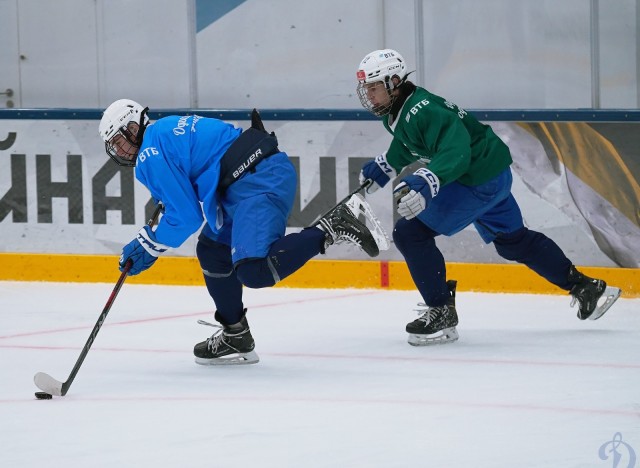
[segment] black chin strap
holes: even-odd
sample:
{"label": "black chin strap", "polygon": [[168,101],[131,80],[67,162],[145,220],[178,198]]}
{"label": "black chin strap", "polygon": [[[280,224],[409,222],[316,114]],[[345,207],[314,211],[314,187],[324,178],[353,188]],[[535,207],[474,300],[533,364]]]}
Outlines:
{"label": "black chin strap", "polygon": [[415,70],[408,72],[401,80],[401,81],[398,86],[400,86],[406,82],[410,74],[415,72]]}
{"label": "black chin strap", "polygon": [[144,135],[146,129],[146,125],[144,123],[145,117],[146,117],[149,110],[149,108],[145,107],[141,112],[140,116],[138,132],[136,136],[136,140],[134,144],[139,148],[141,147]]}
{"label": "black chin strap", "polygon": [[[399,83],[398,84],[394,89],[397,89],[401,87],[407,80],[410,74],[415,72],[415,70],[410,72],[409,72],[402,78],[401,78]],[[397,77],[399,78],[399,75],[392,75],[394,76],[391,78],[386,77],[389,82],[391,81],[393,77]],[[388,87],[387,85],[387,89],[390,89],[389,85]]]}

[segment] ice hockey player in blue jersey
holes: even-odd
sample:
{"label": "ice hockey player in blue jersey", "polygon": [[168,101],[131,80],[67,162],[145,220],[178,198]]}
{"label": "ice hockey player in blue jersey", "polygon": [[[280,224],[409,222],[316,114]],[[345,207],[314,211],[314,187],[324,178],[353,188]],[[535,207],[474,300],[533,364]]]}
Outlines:
{"label": "ice hockey player in blue jersey", "polygon": [[155,230],[146,225],[132,241],[123,248],[119,263],[121,272],[130,259],[129,275],[135,275],[151,267],[159,256],[171,248],[179,247],[206,222],[199,236],[196,251],[207,288],[216,305],[215,320],[221,324],[212,326],[220,328],[208,339],[194,346],[195,362],[206,365],[227,364],[248,364],[258,362],[242,298],[243,285],[252,288],[271,287],[294,272],[330,245],[340,242],[355,244],[372,257],[378,255],[380,249],[370,231],[345,204],[340,204],[312,226],[285,236],[287,220],[293,205],[297,182],[295,170],[286,153],[279,150],[275,135],[266,132],[256,110],[252,115],[252,126],[244,131],[221,120],[194,115],[164,117],[151,124],[147,115],[148,109],[129,99],[121,99],[110,105],[104,112],[98,129],[108,155],[119,165],[135,167],[135,177],[147,187],[155,200],[164,203],[164,212]]}

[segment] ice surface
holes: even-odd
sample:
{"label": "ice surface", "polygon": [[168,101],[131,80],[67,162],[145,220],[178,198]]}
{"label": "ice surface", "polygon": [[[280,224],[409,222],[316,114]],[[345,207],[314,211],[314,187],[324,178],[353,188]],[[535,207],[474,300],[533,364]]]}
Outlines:
{"label": "ice surface", "polygon": [[[624,442],[640,456],[640,300],[621,298],[600,321],[579,322],[567,296],[486,294],[458,292],[459,342],[431,347],[409,347],[404,325],[415,318],[416,293],[378,290],[246,289],[245,303],[261,363],[250,366],[205,367],[194,364],[191,348],[214,330],[196,324],[197,319],[212,320],[212,304],[204,287],[139,286],[125,284],[67,396],[41,401],[35,399],[34,374],[41,370],[62,381],[66,380],[114,285],[0,282],[0,467],[259,467],[612,467],[611,443],[607,448],[608,460],[601,460],[598,450],[619,432]],[[626,446],[618,445],[622,467],[629,456]]]}

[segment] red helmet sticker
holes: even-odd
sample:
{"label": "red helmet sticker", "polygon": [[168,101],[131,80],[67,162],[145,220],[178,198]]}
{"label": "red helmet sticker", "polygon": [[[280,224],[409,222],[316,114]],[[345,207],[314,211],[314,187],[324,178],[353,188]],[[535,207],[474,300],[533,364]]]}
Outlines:
{"label": "red helmet sticker", "polygon": [[361,81],[363,81],[366,79],[366,75],[364,70],[358,70],[357,73],[357,79]]}

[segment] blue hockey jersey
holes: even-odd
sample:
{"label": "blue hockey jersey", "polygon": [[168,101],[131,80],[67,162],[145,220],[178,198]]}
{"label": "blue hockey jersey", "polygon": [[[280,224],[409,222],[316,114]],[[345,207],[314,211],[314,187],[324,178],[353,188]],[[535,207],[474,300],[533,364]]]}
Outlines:
{"label": "blue hockey jersey", "polygon": [[237,139],[242,130],[220,120],[193,116],[171,116],[160,119],[147,127],[137,159],[135,170],[136,178],[149,189],[154,199],[162,201],[165,206],[165,211],[155,231],[157,241],[171,247],[178,247],[199,229],[206,217],[214,231],[218,204],[217,187],[220,176],[220,160],[233,141]]}

